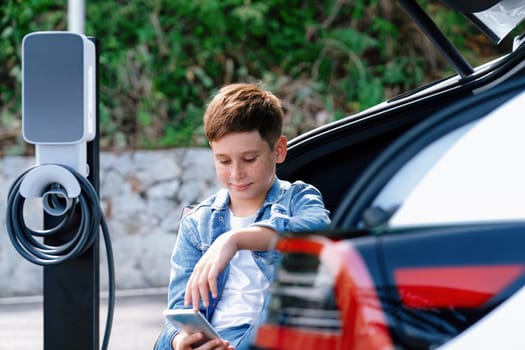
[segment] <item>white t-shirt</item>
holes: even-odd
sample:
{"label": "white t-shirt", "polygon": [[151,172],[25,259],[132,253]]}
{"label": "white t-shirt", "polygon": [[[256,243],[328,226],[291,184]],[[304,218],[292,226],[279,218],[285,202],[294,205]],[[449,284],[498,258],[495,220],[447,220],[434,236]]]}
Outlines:
{"label": "white t-shirt", "polygon": [[[253,258],[252,252],[248,250],[240,250],[235,254],[230,263],[230,269],[221,298],[214,312],[211,323],[218,330],[224,329],[230,327],[245,324],[252,324],[254,319],[259,316],[263,306],[265,291],[269,288],[270,282],[256,264]],[[255,216],[245,217],[235,217],[230,210],[230,217],[231,229],[246,227],[255,221]]]}

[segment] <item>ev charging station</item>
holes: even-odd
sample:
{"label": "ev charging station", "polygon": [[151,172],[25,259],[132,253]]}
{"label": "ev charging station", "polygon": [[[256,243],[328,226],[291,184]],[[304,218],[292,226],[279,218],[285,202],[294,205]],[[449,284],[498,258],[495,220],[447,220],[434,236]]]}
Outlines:
{"label": "ev charging station", "polygon": [[[112,324],[114,300],[114,273],[113,258],[109,234],[98,199],[99,183],[98,58],[96,41],[82,34],[65,32],[37,32],[26,35],[22,43],[22,134],[25,141],[35,145],[35,166],[24,172],[12,185],[8,195],[6,219],[7,231],[16,250],[30,262],[43,266],[44,318],[44,349],[69,349],[90,350],[99,349],[99,231],[103,234],[108,263],[108,311],[102,348],[107,349]],[[26,226],[24,219],[24,202],[28,199],[40,199],[43,211],[43,229],[36,229]]]}

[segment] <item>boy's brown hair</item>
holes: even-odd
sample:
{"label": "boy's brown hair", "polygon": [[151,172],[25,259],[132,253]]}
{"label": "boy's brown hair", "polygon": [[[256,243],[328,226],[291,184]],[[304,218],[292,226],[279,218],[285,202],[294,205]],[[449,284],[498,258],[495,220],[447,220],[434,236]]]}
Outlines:
{"label": "boy's brown hair", "polygon": [[206,136],[210,142],[217,140],[230,133],[237,132],[243,132],[258,131],[262,139],[266,141],[272,150],[275,143],[282,133],[282,128],[284,113],[279,99],[270,92],[265,90],[254,84],[242,83],[237,83],[223,86],[210,102],[204,114],[204,125]]}

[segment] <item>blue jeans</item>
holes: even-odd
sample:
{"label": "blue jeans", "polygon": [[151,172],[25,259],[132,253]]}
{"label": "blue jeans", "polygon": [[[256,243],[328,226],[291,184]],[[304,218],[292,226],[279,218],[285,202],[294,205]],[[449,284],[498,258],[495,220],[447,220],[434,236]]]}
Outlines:
{"label": "blue jeans", "polygon": [[243,325],[229,328],[219,331],[218,332],[222,339],[228,340],[233,347],[237,350],[247,350],[252,342],[253,338],[252,333],[254,333],[255,327],[251,327],[247,324]]}

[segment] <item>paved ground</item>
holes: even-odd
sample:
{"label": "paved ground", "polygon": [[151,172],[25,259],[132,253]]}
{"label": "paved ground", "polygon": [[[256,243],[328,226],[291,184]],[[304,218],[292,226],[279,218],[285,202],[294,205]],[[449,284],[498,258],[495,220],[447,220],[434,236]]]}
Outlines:
{"label": "paved ground", "polygon": [[[115,303],[114,318],[109,346],[109,350],[141,350],[152,349],[155,341],[164,322],[162,313],[166,305],[166,295],[164,290],[139,290],[137,291],[117,291],[117,298]],[[43,330],[42,297],[33,297],[31,298],[12,298],[0,299],[0,350],[43,350]],[[106,310],[103,298],[103,293],[101,293],[100,326],[101,325],[100,337],[102,342],[105,324]]]}

